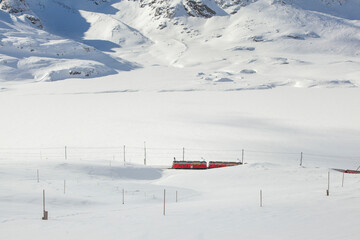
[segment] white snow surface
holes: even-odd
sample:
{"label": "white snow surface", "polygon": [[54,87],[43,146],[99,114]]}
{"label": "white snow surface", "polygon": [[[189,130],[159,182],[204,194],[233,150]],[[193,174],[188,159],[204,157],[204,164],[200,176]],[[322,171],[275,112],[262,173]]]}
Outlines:
{"label": "white snow surface", "polygon": [[[355,169],[360,166],[360,2],[356,0],[196,0],[197,7],[206,5],[217,13],[208,18],[194,8],[185,10],[184,6],[195,6],[187,0],[166,1],[72,0],[5,0],[0,3],[0,213],[0,239],[14,240],[25,239],[185,239],[281,239],[358,240],[360,233],[360,175],[340,173],[332,168]],[[246,164],[234,167],[198,171],[169,169],[173,160],[240,161],[243,157]],[[49,221],[42,221],[42,190],[46,191],[46,209],[49,213]],[[163,215],[164,188],[166,192],[166,215]],[[330,196],[326,194],[330,172]],[[264,197],[260,208],[260,189]],[[123,188],[125,193],[125,205],[122,196]],[[197,17],[188,16],[189,11]]]}
{"label": "white snow surface", "polygon": [[[198,171],[166,170],[132,165],[124,167],[121,162],[112,162],[111,166],[105,161],[91,162],[77,161],[61,162],[45,161],[26,162],[22,161],[14,162],[1,161],[1,199],[0,236],[4,239],[47,239],[51,236],[56,239],[97,239],[101,238],[112,239],[194,239],[233,239],[237,238],[266,239],[357,239],[360,210],[358,202],[360,197],[359,185],[360,181],[359,176],[346,174],[342,188],[342,173],[330,171],[330,195],[326,196],[328,173],[327,169],[276,164],[262,162],[220,169]],[[49,215],[49,221],[42,221],[42,192],[44,188],[46,197],[46,209]],[[163,214],[163,204],[164,188],[166,197],[165,216]],[[260,189],[262,193],[262,207],[260,207]],[[37,182],[37,170],[39,170],[39,182]],[[125,193],[123,202],[122,194],[123,188]]]}

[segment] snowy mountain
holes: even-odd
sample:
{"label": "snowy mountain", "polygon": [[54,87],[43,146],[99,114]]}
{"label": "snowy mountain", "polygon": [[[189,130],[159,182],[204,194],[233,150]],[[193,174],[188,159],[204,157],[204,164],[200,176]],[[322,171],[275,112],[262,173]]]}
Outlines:
{"label": "snowy mountain", "polygon": [[[1,75],[2,81],[21,80],[51,81],[75,77],[97,77],[148,66],[157,65],[181,68],[199,66],[198,70],[193,69],[194,78],[203,81],[203,87],[213,83],[234,83],[231,89],[250,88],[263,88],[287,85],[306,86],[325,86],[342,85],[351,87],[359,84],[358,79],[360,39],[359,34],[360,4],[359,0],[222,0],[164,0],[160,1],[148,0],[133,1],[127,0],[81,0],[77,1],[63,0],[3,0],[0,4],[1,10]],[[331,77],[323,75],[328,59],[334,59]],[[312,74],[302,72],[304,68],[311,69]]]}

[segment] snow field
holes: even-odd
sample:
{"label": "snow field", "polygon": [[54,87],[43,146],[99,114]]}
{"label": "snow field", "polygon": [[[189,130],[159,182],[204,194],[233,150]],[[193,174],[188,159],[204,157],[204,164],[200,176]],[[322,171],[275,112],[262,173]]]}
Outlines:
{"label": "snow field", "polygon": [[[54,236],[58,239],[76,239],[80,238],[95,239],[105,235],[108,239],[116,239],[120,236],[127,239],[166,239],[170,237],[174,239],[210,239],[242,237],[261,239],[283,239],[287,238],[302,239],[306,237],[314,239],[336,239],[340,236],[344,239],[353,239],[358,232],[356,225],[360,212],[357,202],[360,195],[357,186],[360,180],[357,175],[345,175],[344,187],[341,187],[342,173],[331,171],[330,196],[324,195],[327,188],[327,168],[290,167],[286,165],[265,163],[256,163],[235,167],[200,171],[162,170],[154,168],[132,165],[124,167],[121,162],[114,162],[111,167],[105,161],[89,162],[84,161],[68,162],[25,162],[17,163],[2,161],[2,189],[1,208],[2,212],[0,236],[9,239],[17,239],[24,235],[39,239],[46,239],[50,236]],[[49,213],[49,221],[41,221],[42,207],[42,189],[46,189],[46,209]],[[163,188],[167,193],[166,216],[163,216]],[[259,189],[263,190],[263,208],[259,206]],[[125,188],[125,205],[122,204],[122,188]],[[40,169],[40,183],[36,179],[36,169]],[[178,203],[175,202],[175,191],[178,191]],[[64,195],[63,184],[66,178],[66,192]]]}
{"label": "snow field", "polygon": [[[347,174],[342,188],[342,173],[330,170],[330,196],[326,196],[328,173],[331,168],[356,169],[359,165],[360,121],[359,74],[360,64],[359,1],[318,1],[298,0],[284,6],[267,0],[260,0],[243,7],[230,7],[224,11],[238,10],[236,14],[203,19],[185,16],[183,8],[175,8],[175,19],[155,15],[156,8],[141,5],[136,1],[96,1],[70,1],[26,0],[30,8],[41,20],[45,30],[36,29],[22,16],[0,12],[0,239],[151,239],[334,239],[357,240],[359,233],[359,176]],[[181,159],[184,146],[186,160],[212,160],[235,161],[241,158],[241,151],[245,150],[245,166],[202,171],[178,171],[167,169],[174,158]],[[49,221],[42,221],[42,189],[46,190],[46,208],[49,212]],[[163,189],[167,191],[166,217],[162,215]],[[140,166],[144,161],[143,142],[147,145],[147,167]],[[259,207],[259,190],[263,191],[263,207]],[[122,162],[124,145],[126,145],[126,165]],[[125,204],[122,204],[122,189],[125,189]],[[180,1],[174,1],[171,6],[181,6]],[[303,167],[298,165],[303,151]],[[176,190],[180,201],[175,203]],[[67,145],[67,160],[63,154]],[[41,179],[37,183],[37,170]]]}

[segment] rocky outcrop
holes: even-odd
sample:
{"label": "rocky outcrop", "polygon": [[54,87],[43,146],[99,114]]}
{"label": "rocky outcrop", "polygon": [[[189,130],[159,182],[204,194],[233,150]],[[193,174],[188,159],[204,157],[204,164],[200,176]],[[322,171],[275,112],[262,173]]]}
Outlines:
{"label": "rocky outcrop", "polygon": [[[183,0],[179,2],[175,3],[170,0],[128,0],[131,1],[137,1],[140,3],[140,7],[143,8],[149,7],[153,9],[154,17],[158,18],[162,17],[166,18],[170,18],[187,15],[187,16],[209,18],[217,14],[216,10],[209,6],[206,2],[211,1],[203,0]],[[215,2],[212,3],[216,4]]]}
{"label": "rocky outcrop", "polygon": [[187,2],[186,0],[184,7],[189,16],[196,17],[200,17],[209,18],[217,14],[216,13],[216,12],[209,7],[207,5],[200,1],[188,0]]}
{"label": "rocky outcrop", "polygon": [[21,19],[41,29],[43,28],[43,26],[40,20],[30,9],[25,1],[26,0],[0,0],[0,9],[3,11],[16,15]]}
{"label": "rocky outcrop", "polygon": [[94,3],[96,5],[100,5],[106,3],[107,3],[112,0],[88,0]]}
{"label": "rocky outcrop", "polygon": [[1,10],[5,11],[9,13],[14,14],[30,11],[30,10],[25,1],[26,0],[0,0],[0,6]]}

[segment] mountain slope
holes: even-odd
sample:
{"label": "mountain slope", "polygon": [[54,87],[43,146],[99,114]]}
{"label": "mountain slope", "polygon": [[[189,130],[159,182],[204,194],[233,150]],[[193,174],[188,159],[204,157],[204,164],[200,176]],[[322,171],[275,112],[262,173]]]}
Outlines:
{"label": "mountain slope", "polygon": [[[351,87],[358,86],[360,43],[360,26],[358,12],[360,5],[359,0],[319,0],[315,1],[303,0],[208,0],[195,1],[191,0],[157,1],[80,0],[78,1],[26,0],[26,10],[39,20],[47,33],[34,30],[22,20],[24,11],[11,10],[24,5],[25,1],[1,1],[3,10],[5,5],[7,13],[3,13],[4,24],[32,37],[26,40],[17,40],[19,49],[28,49],[24,52],[20,51],[11,53],[7,50],[1,52],[5,56],[17,59],[17,54],[38,57],[35,53],[52,58],[55,54],[57,61],[33,65],[40,69],[35,72],[27,68],[15,68],[18,79],[34,78],[38,79],[62,79],[75,76],[63,73],[72,71],[79,72],[78,77],[97,76],[113,74],[119,71],[133,69],[137,66],[149,67],[155,65],[180,68],[190,71],[200,88],[210,88],[230,90],[238,89],[267,88],[286,85],[304,87],[323,86],[340,86]],[[68,65],[52,72],[53,66],[62,64],[71,54],[72,64],[82,66],[85,59],[101,63],[94,68],[92,63],[83,70],[70,69]],[[63,39],[59,45],[54,41],[45,40],[52,34],[59,35],[54,39]],[[77,50],[72,52],[71,48],[84,48],[94,52],[84,54]],[[11,41],[7,36],[1,40],[9,46]],[[23,66],[39,60],[30,58]],[[78,47],[70,46],[64,42],[70,41]],[[30,47],[33,41],[37,47],[36,50]],[[48,45],[57,52],[49,52]],[[5,35],[12,31],[4,28]],[[122,59],[138,63],[130,64]]]}
{"label": "mountain slope", "polygon": [[[10,1],[2,1],[2,8],[7,5],[6,12],[0,12],[1,36],[0,41],[0,56],[1,62],[0,66],[1,76],[1,81],[16,81],[20,80],[41,81],[54,81],[64,79],[71,77],[97,77],[117,73],[117,71],[127,71],[136,68],[137,65],[126,61],[119,58],[115,59],[99,51],[94,48],[79,42],[54,35],[42,30],[42,24],[40,20],[33,22],[29,21],[30,17],[38,19],[36,15],[31,11],[23,1],[19,2],[23,4],[16,4]],[[10,7],[16,6],[17,11]]]}

